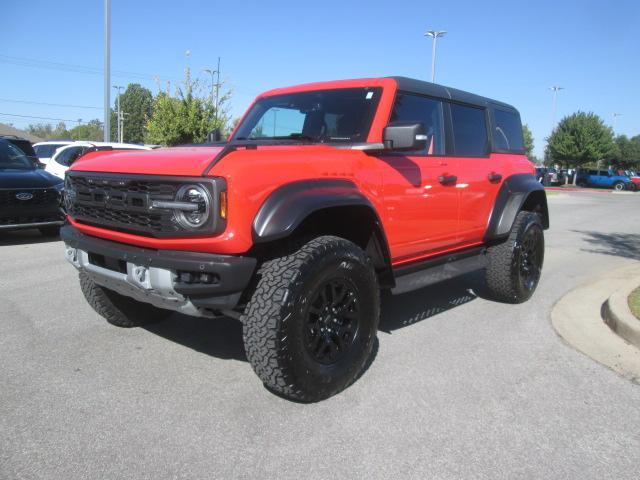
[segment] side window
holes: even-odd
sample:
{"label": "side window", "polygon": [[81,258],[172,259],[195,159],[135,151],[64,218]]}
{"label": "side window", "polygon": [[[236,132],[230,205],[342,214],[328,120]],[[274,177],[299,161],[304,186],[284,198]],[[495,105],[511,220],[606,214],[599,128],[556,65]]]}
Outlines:
{"label": "side window", "polygon": [[484,109],[465,106],[457,104],[451,104],[451,114],[453,127],[454,145],[454,151],[456,156],[484,156],[488,153],[487,130],[485,113]]}
{"label": "side window", "polygon": [[415,153],[430,155],[443,155],[445,150],[444,145],[443,110],[441,101],[415,95],[399,93],[396,98],[390,121],[416,122],[420,122],[424,124],[427,135],[427,146],[425,150],[420,152]]}
{"label": "side window", "polygon": [[524,149],[524,143],[521,123],[518,115],[513,112],[503,110],[495,109],[494,114],[495,126],[493,136],[495,146],[498,150],[502,150],[521,153]]}
{"label": "side window", "polygon": [[67,149],[66,149],[59,154],[56,158],[56,162],[63,166],[68,167],[83,151],[83,147],[72,147]]}

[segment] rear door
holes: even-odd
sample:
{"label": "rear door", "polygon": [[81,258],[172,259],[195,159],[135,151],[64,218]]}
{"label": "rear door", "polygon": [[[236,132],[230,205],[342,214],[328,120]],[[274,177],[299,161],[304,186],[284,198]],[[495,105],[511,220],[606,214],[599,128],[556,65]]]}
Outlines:
{"label": "rear door", "polygon": [[[450,108],[453,139],[453,150],[459,161],[457,189],[460,193],[460,206],[459,225],[461,240],[465,245],[482,241],[494,203],[504,175],[500,155],[490,156],[490,149],[487,109],[473,106],[451,103]],[[501,137],[510,133],[501,131]],[[505,148],[509,144],[505,139]]]}
{"label": "rear door", "polygon": [[458,243],[458,211],[459,201],[454,174],[457,170],[458,160],[445,155],[444,105],[440,99],[400,92],[396,98],[390,121],[401,121],[424,124],[428,136],[426,148],[422,151],[408,152],[386,153],[380,156],[384,185],[385,227],[393,260],[424,256],[452,246]]}

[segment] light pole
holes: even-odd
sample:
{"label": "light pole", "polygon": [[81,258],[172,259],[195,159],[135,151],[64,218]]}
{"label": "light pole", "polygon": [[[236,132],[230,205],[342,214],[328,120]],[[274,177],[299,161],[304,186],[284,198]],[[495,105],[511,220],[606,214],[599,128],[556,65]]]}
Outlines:
{"label": "light pole", "polygon": [[435,83],[435,75],[436,59],[436,55],[437,39],[444,36],[448,32],[442,31],[430,30],[423,35],[433,38],[432,49],[432,77],[431,79],[432,83]]}
{"label": "light pole", "polygon": [[103,138],[106,143],[110,140],[110,0],[104,0],[104,133]]}
{"label": "light pole", "polygon": [[552,131],[555,126],[556,121],[557,99],[557,95],[559,91],[564,89],[564,87],[558,86],[553,86],[548,88],[553,91],[552,117]]}
{"label": "light pole", "polygon": [[116,99],[117,105],[117,135],[116,139],[120,142],[121,140],[121,115],[120,96],[120,92],[123,87],[115,85],[111,87],[117,90],[117,101]]}
{"label": "light pole", "polygon": [[[217,128],[218,114],[219,99],[220,77],[220,57],[218,57],[216,70],[209,69],[205,69],[202,71],[211,75],[211,102],[214,103],[214,121]],[[215,88],[215,103],[214,100],[214,86]],[[216,79],[214,84],[214,74]]]}
{"label": "light pole", "polygon": [[613,130],[615,135],[615,132],[617,124],[617,119],[618,117],[624,115],[621,113],[615,113],[615,112],[612,114],[613,118]]}

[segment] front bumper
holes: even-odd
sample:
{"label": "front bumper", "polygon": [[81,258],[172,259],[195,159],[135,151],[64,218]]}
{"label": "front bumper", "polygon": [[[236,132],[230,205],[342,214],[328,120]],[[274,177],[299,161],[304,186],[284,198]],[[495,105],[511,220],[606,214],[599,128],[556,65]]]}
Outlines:
{"label": "front bumper", "polygon": [[139,301],[149,303],[160,308],[168,309],[194,316],[212,317],[225,310],[230,310],[237,306],[240,297],[252,278],[257,262],[255,258],[249,257],[188,252],[169,250],[155,250],[142,248],[85,235],[69,224],[61,229],[61,237],[66,246],[65,258],[79,270],[87,274],[98,284]]}

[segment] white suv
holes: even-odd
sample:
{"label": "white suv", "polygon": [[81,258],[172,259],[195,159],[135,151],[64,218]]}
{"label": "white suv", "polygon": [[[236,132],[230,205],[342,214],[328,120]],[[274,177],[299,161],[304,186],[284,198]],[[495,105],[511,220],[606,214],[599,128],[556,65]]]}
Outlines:
{"label": "white suv", "polygon": [[35,143],[33,147],[40,162],[44,164],[48,164],[55,153],[59,148],[75,143],[71,140],[67,141],[61,140],[54,141],[47,141]]}
{"label": "white suv", "polygon": [[45,170],[63,179],[70,165],[80,156],[90,150],[102,147],[110,147],[115,150],[151,150],[150,146],[122,143],[94,142],[84,141],[77,141],[58,149],[46,166]]}

